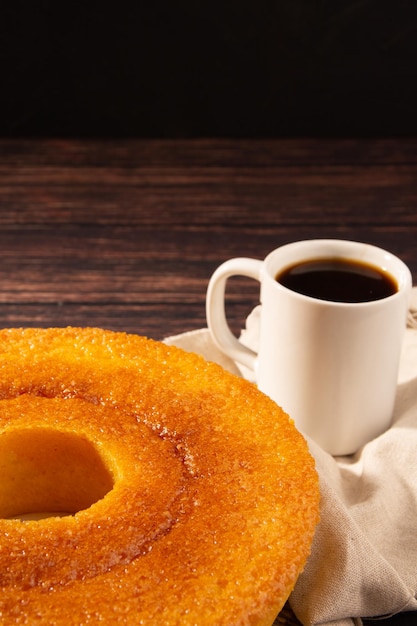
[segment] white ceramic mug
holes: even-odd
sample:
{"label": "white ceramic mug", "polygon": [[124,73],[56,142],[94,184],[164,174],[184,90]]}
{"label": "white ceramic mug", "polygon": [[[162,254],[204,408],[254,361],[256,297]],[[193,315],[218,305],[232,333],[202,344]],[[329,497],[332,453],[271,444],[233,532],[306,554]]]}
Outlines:
{"label": "white ceramic mug", "polygon": [[[213,340],[223,352],[239,363],[253,370],[258,387],[280,405],[294,420],[299,430],[316,441],[322,448],[334,455],[351,454],[390,426],[395,398],[399,363],[412,280],[408,267],[397,257],[378,247],[354,241],[317,239],[297,242],[279,247],[268,255],[264,261],[247,258],[230,259],[217,268],[210,280],[207,293],[207,321]],[[372,265],[389,274],[397,284],[397,292],[382,299],[357,303],[328,301],[304,295],[285,287],[276,280],[276,275],[291,265],[319,258],[340,258]],[[230,330],[225,313],[225,292],[227,280],[236,274],[259,280],[261,306],[258,355],[241,343]]]}

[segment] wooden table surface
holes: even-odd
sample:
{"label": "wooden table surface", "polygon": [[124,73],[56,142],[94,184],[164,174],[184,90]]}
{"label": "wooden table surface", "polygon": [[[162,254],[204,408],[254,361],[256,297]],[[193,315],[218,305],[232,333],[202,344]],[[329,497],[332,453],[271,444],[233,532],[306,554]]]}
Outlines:
{"label": "wooden table surface", "polygon": [[[89,325],[142,334],[156,339],[205,326],[205,293],[210,275],[221,262],[236,255],[263,258],[272,248],[297,239],[330,237],[354,239],[380,245],[400,256],[409,266],[417,283],[417,139],[363,140],[57,140],[0,140],[0,323],[3,327]],[[231,326],[237,331],[257,299],[259,289],[252,281],[235,278],[227,296]],[[296,623],[287,607],[276,623]],[[388,624],[405,624],[397,619],[388,620]]]}

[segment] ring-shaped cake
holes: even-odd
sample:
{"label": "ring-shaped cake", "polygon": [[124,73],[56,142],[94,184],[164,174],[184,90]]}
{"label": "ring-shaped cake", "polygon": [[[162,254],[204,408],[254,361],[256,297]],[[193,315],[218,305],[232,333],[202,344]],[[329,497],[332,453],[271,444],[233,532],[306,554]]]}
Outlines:
{"label": "ring-shaped cake", "polygon": [[97,329],[68,328],[64,329],[11,329],[0,331],[0,620],[2,624],[55,624],[236,625],[269,626],[286,601],[308,557],[319,510],[318,479],[306,443],[286,414],[252,384],[195,355],[142,337]]}

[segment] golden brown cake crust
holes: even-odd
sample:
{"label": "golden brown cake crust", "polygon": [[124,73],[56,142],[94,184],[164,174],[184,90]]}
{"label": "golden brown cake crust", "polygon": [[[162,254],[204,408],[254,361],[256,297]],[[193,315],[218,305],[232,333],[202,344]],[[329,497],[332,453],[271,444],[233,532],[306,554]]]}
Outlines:
{"label": "golden brown cake crust", "polygon": [[[94,329],[13,329],[0,331],[0,620],[2,624],[56,624],[235,625],[269,626],[289,595],[308,556],[318,516],[318,479],[306,443],[287,416],[254,386],[195,355],[137,336]],[[74,514],[33,521],[5,519],[42,510],[64,511]]]}

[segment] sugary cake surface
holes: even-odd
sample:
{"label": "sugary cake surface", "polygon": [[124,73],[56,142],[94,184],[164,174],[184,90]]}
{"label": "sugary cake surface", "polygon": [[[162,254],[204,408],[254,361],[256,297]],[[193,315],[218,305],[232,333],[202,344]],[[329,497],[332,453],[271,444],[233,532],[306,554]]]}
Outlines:
{"label": "sugary cake surface", "polygon": [[[137,336],[94,329],[13,329],[0,331],[0,624],[89,624],[269,626],[285,602],[308,556],[318,516],[319,501],[318,480],[306,443],[287,416],[254,386],[193,354]],[[21,519],[47,511],[55,513],[43,519]]]}

